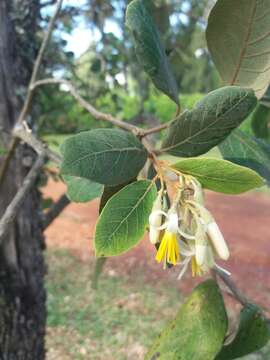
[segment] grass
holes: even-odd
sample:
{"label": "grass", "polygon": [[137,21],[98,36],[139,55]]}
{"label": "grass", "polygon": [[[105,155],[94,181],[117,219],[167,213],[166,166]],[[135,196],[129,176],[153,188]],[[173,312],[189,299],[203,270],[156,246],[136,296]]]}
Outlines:
{"label": "grass", "polygon": [[[139,271],[131,275],[125,274],[120,277],[111,269],[107,268],[106,272],[101,278],[100,285],[97,291],[92,290],[90,280],[93,267],[92,263],[83,263],[66,251],[61,250],[47,252],[47,260],[50,270],[47,277],[48,305],[47,360],[79,360],[83,359],[100,360],[138,360],[143,359],[145,353],[156,337],[167,322],[172,319],[182,300],[181,296],[177,290],[163,283],[148,284],[144,274]],[[260,353],[241,359],[248,360],[266,360],[270,358],[270,346]]]}
{"label": "grass", "polygon": [[[155,286],[144,283],[144,274],[137,274],[133,276],[116,277],[112,271],[101,278],[100,285],[97,291],[92,290],[90,281],[92,268],[89,264],[81,262],[65,251],[48,252],[48,260],[50,271],[47,279],[48,301],[48,330],[47,346],[50,350],[47,358],[52,359],[70,359],[113,360],[142,359],[145,352],[161,329],[177,310],[181,301],[181,296],[177,290],[165,286]],[[59,357],[52,355],[58,351]]]}

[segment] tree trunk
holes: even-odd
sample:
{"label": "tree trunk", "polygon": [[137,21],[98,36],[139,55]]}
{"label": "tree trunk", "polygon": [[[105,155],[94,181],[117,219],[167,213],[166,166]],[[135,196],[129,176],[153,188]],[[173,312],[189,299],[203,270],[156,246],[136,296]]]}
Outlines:
{"label": "tree trunk", "polygon": [[[44,359],[44,341],[46,314],[45,302],[46,298],[43,281],[45,269],[43,255],[44,241],[41,229],[40,213],[40,198],[37,190],[33,189],[24,203],[22,208],[4,241],[0,249],[0,360],[37,360]],[[23,88],[30,75],[29,63],[24,66],[25,60],[21,57],[19,49],[22,45],[15,34],[14,23],[14,13],[15,9],[19,12],[22,8],[16,8],[19,2],[14,1],[13,6],[11,0],[0,0],[0,149],[7,148],[10,141],[10,132],[18,114],[20,103],[18,99],[18,90]],[[21,144],[16,151],[15,157],[10,164],[6,178],[0,189],[0,217],[21,185],[25,176],[33,163],[34,157],[32,150]],[[28,0],[29,12],[33,11],[33,3],[37,11],[38,0]],[[26,47],[32,47],[25,32],[22,38]],[[31,38],[35,29],[32,29]]]}

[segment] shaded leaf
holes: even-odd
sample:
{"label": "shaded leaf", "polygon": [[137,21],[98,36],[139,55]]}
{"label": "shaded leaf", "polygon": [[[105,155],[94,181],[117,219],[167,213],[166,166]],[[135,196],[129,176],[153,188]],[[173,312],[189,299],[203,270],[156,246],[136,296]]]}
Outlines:
{"label": "shaded leaf", "polygon": [[162,150],[176,156],[189,157],[196,156],[205,153],[225,139],[229,135],[231,131],[238,127],[241,123],[255,107],[257,101],[253,91],[248,89],[232,86],[228,86],[214,91],[210,93],[195,105],[193,111],[186,111],[172,123],[168,130],[168,133],[162,145]]}
{"label": "shaded leaf", "polygon": [[144,234],[148,223],[148,219],[152,209],[153,203],[157,196],[156,186],[151,181],[141,180],[126,186],[112,197],[107,203],[103,209],[96,227],[95,240],[96,256],[112,256],[119,255],[127,251],[136,245],[140,240]]}
{"label": "shaded leaf", "polygon": [[225,160],[210,158],[191,158],[182,160],[171,166],[181,172],[195,177],[205,188],[218,192],[229,194],[239,194],[264,185],[264,180],[254,171],[245,167],[237,165]]}
{"label": "shaded leaf", "polygon": [[138,139],[132,134],[121,130],[113,129],[95,129],[97,130],[87,131],[70,137],[61,145],[61,151],[64,159],[61,168],[62,174],[76,176],[88,179],[98,183],[111,186],[123,183],[135,177],[143,167],[147,159],[147,152]]}
{"label": "shaded leaf", "polygon": [[176,317],[161,334],[152,347],[146,356],[144,360],[151,360],[155,359],[160,360],[213,360],[222,347],[223,342],[227,329],[228,324],[226,311],[224,305],[223,299],[217,284],[212,280],[208,280],[195,288],[191,295],[181,307]]}
{"label": "shaded leaf", "polygon": [[220,143],[219,148],[224,158],[237,164],[245,166],[254,170],[257,172],[270,183],[270,146],[259,140],[248,135],[237,129],[221,144]]}
{"label": "shaded leaf", "polygon": [[262,98],[261,97],[260,103],[265,106],[268,107],[270,107],[270,86],[269,86],[266,92]]}
{"label": "shaded leaf", "polygon": [[236,85],[253,88],[258,98],[261,98],[265,92],[270,82],[270,18],[269,14],[270,0],[218,0],[210,14],[206,34],[208,46],[214,62],[221,76],[226,84]]}
{"label": "shaded leaf", "polygon": [[159,33],[150,14],[145,1],[141,0],[134,0],[127,6],[126,19],[126,24],[134,36],[135,49],[138,60],[143,67],[145,71],[150,77],[157,88],[163,92],[173,100],[178,106],[179,104],[177,84],[171,71],[168,59],[161,41]]}
{"label": "shaded leaf", "polygon": [[256,306],[252,304],[249,304],[242,309],[240,317],[240,324],[236,336],[232,342],[228,345],[223,347],[221,351],[216,358],[216,360],[232,360],[249,354],[259,350],[267,344],[270,339],[270,330],[269,323],[266,318],[262,315],[261,310]]}
{"label": "shaded leaf", "polygon": [[256,137],[263,139],[268,139],[270,136],[270,107],[268,107],[262,104],[259,104],[253,114],[251,122],[253,131]]}
{"label": "shaded leaf", "polygon": [[66,175],[64,175],[63,178],[67,186],[67,195],[70,200],[74,202],[83,203],[88,202],[92,200],[101,196],[103,187],[101,184],[95,183],[87,179],[74,176]]}

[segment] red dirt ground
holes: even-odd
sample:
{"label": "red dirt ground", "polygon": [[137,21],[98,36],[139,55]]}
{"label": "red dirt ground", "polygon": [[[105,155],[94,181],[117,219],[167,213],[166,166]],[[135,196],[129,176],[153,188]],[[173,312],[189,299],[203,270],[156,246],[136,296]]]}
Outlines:
{"label": "red dirt ground", "polygon": [[[207,196],[207,206],[213,213],[229,244],[231,252],[231,259],[224,266],[231,272],[234,279],[247,296],[269,309],[270,301],[270,195],[258,193],[251,193],[238,196],[226,196],[209,192]],[[98,213],[98,201],[95,200],[87,204],[70,204],[61,215],[46,231],[47,245],[52,248],[64,248],[68,249],[83,261],[87,261],[93,254],[92,241],[94,228]],[[177,287],[185,292],[190,290],[196,281],[188,276],[181,282],[176,281],[177,271],[164,271],[154,260],[154,249],[145,238],[141,243],[128,253],[120,257],[110,259],[106,266],[117,274],[124,272],[135,272],[143,268],[147,281],[156,281],[160,279],[170,282],[174,282]],[[45,196],[56,199],[66,190],[63,183],[50,180],[43,192]]]}

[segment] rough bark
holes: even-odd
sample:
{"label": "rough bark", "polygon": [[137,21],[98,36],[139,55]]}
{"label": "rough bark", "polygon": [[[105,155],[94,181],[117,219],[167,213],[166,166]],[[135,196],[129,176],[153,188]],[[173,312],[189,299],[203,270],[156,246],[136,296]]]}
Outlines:
{"label": "rough bark", "polygon": [[[44,240],[42,234],[40,216],[40,199],[38,191],[34,189],[24,203],[0,250],[0,360],[37,360],[44,359],[44,340],[46,315],[45,302],[46,298],[43,281],[45,269],[43,255]],[[0,148],[7,147],[10,140],[10,131],[16,119],[20,106],[20,94],[30,76],[29,56],[27,61],[19,55],[23,52],[22,45],[27,46],[29,40],[28,33],[31,38],[35,32],[34,24],[26,23],[27,27],[23,37],[16,36],[14,22],[19,20],[14,17],[15,7],[20,4],[19,12],[28,1],[19,1],[1,0],[0,5]],[[32,150],[24,146],[19,146],[14,159],[10,165],[6,179],[0,189],[0,217],[20,186],[33,163],[34,155]],[[30,16],[29,21],[36,21],[38,0],[29,0],[27,5]]]}

